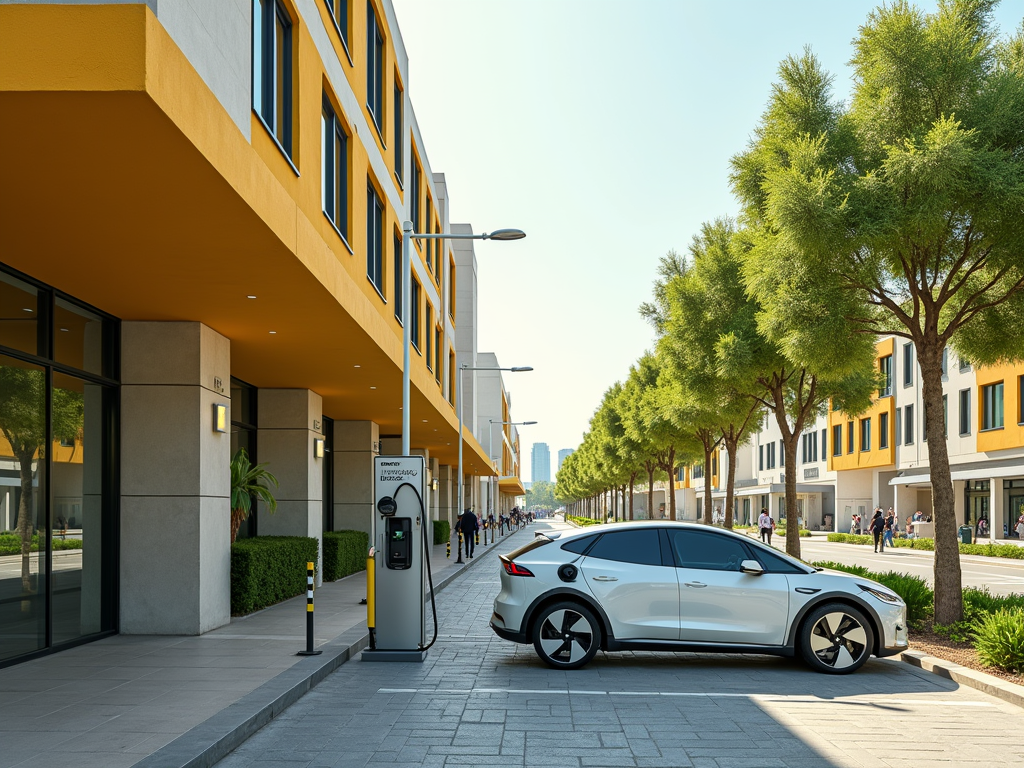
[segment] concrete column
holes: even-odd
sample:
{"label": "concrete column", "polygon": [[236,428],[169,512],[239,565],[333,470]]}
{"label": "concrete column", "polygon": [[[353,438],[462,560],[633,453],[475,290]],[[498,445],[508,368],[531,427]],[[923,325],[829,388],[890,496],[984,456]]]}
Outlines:
{"label": "concrete column", "polygon": [[440,504],[438,520],[448,520],[450,525],[454,526],[455,510],[457,506],[457,468],[449,465],[440,465],[438,474],[439,486],[438,495]]}
{"label": "concrete column", "polygon": [[954,509],[955,519],[958,526],[967,522],[967,514],[965,502],[965,489],[966,481],[962,480],[953,480]]}
{"label": "concrete column", "polygon": [[322,563],[322,482],[323,460],[314,457],[314,439],[323,437],[321,396],[308,389],[261,389],[258,394],[258,432],[259,460],[279,480],[279,486],[274,492],[278,504],[276,514],[270,515],[264,505],[260,503],[259,535],[303,536],[316,538],[318,542],[317,586],[321,583]]}
{"label": "concrete column", "polygon": [[373,459],[380,449],[379,425],[370,421],[334,421],[334,450],[335,472],[334,495],[334,517],[336,530],[357,530],[372,534],[373,509]]}
{"label": "concrete column", "polygon": [[229,404],[230,340],[196,322],[122,322],[120,573],[120,631],[125,634],[200,634],[230,622],[230,434],[213,431],[213,404]]}
{"label": "concrete column", "polygon": [[1004,538],[1003,533],[1003,525],[1006,520],[1005,506],[1004,502],[1007,494],[1004,491],[1002,478],[990,478],[989,526],[991,538],[993,541]]}
{"label": "concrete column", "polygon": [[429,516],[431,520],[440,520],[441,501],[440,474],[440,464],[438,459],[432,458],[428,463],[431,472],[430,477],[438,480],[438,491],[430,491]]}

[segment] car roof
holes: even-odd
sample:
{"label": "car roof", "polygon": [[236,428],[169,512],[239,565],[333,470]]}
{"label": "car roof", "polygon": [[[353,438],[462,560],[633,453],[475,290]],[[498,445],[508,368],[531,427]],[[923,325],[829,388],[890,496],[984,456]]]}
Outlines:
{"label": "car roof", "polygon": [[638,520],[632,521],[599,524],[561,533],[559,538],[563,540],[576,537],[619,530],[635,529],[639,527],[655,527],[685,529],[705,531],[709,530],[728,535],[739,536],[744,539],[749,538],[732,530],[706,524],[666,520]]}

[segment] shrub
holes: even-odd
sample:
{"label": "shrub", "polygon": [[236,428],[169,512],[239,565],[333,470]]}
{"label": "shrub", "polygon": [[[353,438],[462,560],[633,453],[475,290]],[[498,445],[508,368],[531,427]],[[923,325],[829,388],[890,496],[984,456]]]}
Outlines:
{"label": "shrub", "polygon": [[451,536],[451,524],[446,520],[433,521],[433,544],[438,545],[443,544],[449,540]]}
{"label": "shrub", "polygon": [[566,515],[565,520],[578,526],[583,527],[601,524],[602,520],[594,520],[586,517],[578,516]]}
{"label": "shrub", "polygon": [[233,615],[244,615],[306,592],[306,564],[317,560],[318,551],[316,538],[306,537],[268,536],[242,540],[231,545],[231,611]]}
{"label": "shrub", "polygon": [[369,536],[366,532],[350,530],[323,533],[323,581],[334,581],[357,572],[365,570],[369,544]]}
{"label": "shrub", "polygon": [[983,617],[976,626],[974,644],[983,665],[994,666],[1012,672],[1024,672],[1024,609],[1002,609]]}
{"label": "shrub", "polygon": [[[13,533],[1,533],[0,538],[0,555],[16,555],[21,553],[22,541],[20,535]],[[82,539],[61,539],[55,536],[52,540],[52,547],[53,551],[82,549]],[[38,533],[31,538],[30,552],[38,552],[41,546],[40,538]]]}
{"label": "shrub", "polygon": [[1024,547],[1012,544],[961,544],[959,546],[960,554],[979,555],[1017,559],[1024,559]]}
{"label": "shrub", "polygon": [[870,544],[874,541],[871,535],[861,535],[841,533],[830,533],[827,537],[828,542],[833,542],[855,544]]}
{"label": "shrub", "polygon": [[[777,526],[774,532],[774,536],[785,536],[787,531],[786,526]],[[807,529],[799,529],[799,537],[811,537],[811,532]]]}
{"label": "shrub", "polygon": [[812,566],[845,572],[866,578],[873,578],[874,574],[870,570],[865,567],[856,565],[848,565],[832,561],[818,561],[812,563]]}

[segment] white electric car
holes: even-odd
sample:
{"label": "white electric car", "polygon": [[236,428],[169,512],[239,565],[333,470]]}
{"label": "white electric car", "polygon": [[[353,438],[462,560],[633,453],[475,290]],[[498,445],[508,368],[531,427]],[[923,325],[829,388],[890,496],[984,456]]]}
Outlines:
{"label": "white electric car", "polygon": [[839,675],[859,669],[871,655],[890,656],[908,648],[906,606],[898,595],[875,581],[838,572],[818,570],[740,534],[701,525],[658,521],[607,525],[565,533],[538,533],[530,543],[502,557],[501,590],[494,602],[491,628],[502,638],[519,643],[532,643],[541,659],[557,669],[576,669],[588,663],[599,650],[712,651],[800,656],[815,670]]}

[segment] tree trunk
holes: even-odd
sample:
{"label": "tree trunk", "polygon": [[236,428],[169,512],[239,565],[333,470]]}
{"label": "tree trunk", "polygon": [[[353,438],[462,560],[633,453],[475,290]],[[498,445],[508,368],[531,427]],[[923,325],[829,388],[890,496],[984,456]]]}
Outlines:
{"label": "tree trunk", "polygon": [[[21,487],[17,524],[17,528],[21,541],[21,553],[22,557],[21,570],[22,591],[23,595],[35,594],[32,588],[30,571],[31,555],[31,543],[34,530],[31,517],[33,492],[32,485],[32,461],[36,450],[29,451],[16,451],[19,462],[19,471]],[[39,462],[44,459],[40,455]],[[45,546],[41,540],[40,546]]]}
{"label": "tree trunk", "polygon": [[235,543],[238,532],[242,523],[245,519],[244,511],[240,509],[231,510],[230,528],[230,543]]}
{"label": "tree trunk", "polygon": [[727,529],[732,529],[734,524],[734,490],[736,463],[736,457],[738,445],[738,436],[730,429],[729,433],[724,436],[724,440],[729,462],[727,477],[727,483],[725,509],[725,520],[724,524]]}
{"label": "tree trunk", "polygon": [[943,404],[941,360],[942,348],[938,341],[928,345],[916,343],[921,377],[929,460],[929,471],[932,490],[935,552],[934,561],[934,621],[938,624],[950,624],[963,619],[962,577],[953,492],[946,436],[946,417]]}
{"label": "tree trunk", "polygon": [[648,511],[647,509],[648,519],[654,519],[653,500],[653,480],[655,468],[654,463],[648,460],[645,465],[648,476]]}
{"label": "tree trunk", "polygon": [[791,434],[783,434],[783,446],[786,459],[785,478],[786,532],[786,552],[792,556],[801,557],[800,526],[796,493],[797,477],[796,455],[799,430]]}
{"label": "tree trunk", "polygon": [[668,454],[668,472],[669,478],[668,482],[669,508],[670,520],[676,521],[675,480],[675,458],[676,452],[674,447],[670,447]]}
{"label": "tree trunk", "polygon": [[634,500],[635,478],[637,473],[633,472],[630,476],[629,485],[628,514],[628,519],[633,522],[634,519]]}
{"label": "tree trunk", "polygon": [[704,485],[705,489],[704,496],[704,523],[708,525],[713,525],[712,475],[711,468],[712,455],[718,442],[711,442],[705,439]]}

